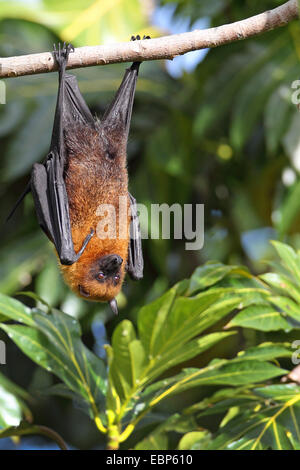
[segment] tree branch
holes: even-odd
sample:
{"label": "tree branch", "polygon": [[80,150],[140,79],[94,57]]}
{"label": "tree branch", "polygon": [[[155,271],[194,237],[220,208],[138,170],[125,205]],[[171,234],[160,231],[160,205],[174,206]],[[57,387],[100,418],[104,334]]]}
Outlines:
{"label": "tree branch", "polygon": [[[148,40],[122,43],[111,45],[91,46],[76,48],[74,53],[70,54],[68,65],[68,69],[124,62],[164,59],[172,59],[177,56],[192,51],[207,48],[212,48],[236,41],[246,39],[285,25],[298,17],[298,7],[297,0],[289,0],[281,6],[244,20],[214,28],[200,30]],[[40,53],[0,59],[0,78],[13,77],[51,72],[58,69],[51,53]]]}

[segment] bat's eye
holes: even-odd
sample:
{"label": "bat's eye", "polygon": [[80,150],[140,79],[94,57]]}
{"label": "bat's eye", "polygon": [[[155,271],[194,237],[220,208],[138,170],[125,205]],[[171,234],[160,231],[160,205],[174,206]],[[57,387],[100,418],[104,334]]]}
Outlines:
{"label": "bat's eye", "polygon": [[97,275],[97,280],[101,281],[105,280],[106,276],[105,275],[101,270]]}
{"label": "bat's eye", "polygon": [[118,284],[120,280],[120,276],[119,274],[115,274],[113,277],[113,283],[115,286],[118,285]]}

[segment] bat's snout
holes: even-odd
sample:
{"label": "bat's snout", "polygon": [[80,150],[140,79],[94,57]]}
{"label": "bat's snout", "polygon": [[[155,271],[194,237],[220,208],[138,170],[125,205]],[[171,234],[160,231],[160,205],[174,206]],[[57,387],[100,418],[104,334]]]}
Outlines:
{"label": "bat's snout", "polygon": [[108,255],[104,256],[100,259],[99,266],[100,264],[100,269],[106,273],[107,275],[116,273],[119,269],[123,262],[123,261],[122,257],[116,254],[111,254],[113,255]]}

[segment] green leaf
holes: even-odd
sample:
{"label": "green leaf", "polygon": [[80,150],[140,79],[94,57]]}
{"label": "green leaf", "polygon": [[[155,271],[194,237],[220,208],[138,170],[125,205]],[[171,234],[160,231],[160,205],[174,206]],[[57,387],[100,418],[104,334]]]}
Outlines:
{"label": "green leaf", "polygon": [[177,413],[172,415],[166,419],[158,426],[145,438],[136,445],[135,448],[137,450],[153,450],[153,446],[157,450],[164,450],[168,449],[168,441],[167,432],[170,431],[182,434],[190,430],[198,429],[198,425],[192,416],[184,416],[181,414]]}
{"label": "green leaf", "polygon": [[224,449],[241,449],[256,450],[263,449],[286,450],[298,447],[300,442],[300,435],[298,422],[300,417],[300,400],[299,387],[289,384],[287,385],[276,385],[261,387],[254,389],[254,393],[264,399],[259,407],[254,403],[252,409],[250,407],[241,413],[218,432],[216,437],[210,444],[208,448],[217,450]]}
{"label": "green leaf", "polygon": [[289,400],[293,399],[298,396],[300,396],[300,387],[297,385],[292,383],[290,384],[279,384],[269,385],[262,387],[257,387],[252,390],[257,395],[264,398],[273,398],[276,402],[281,401],[287,402]]}
{"label": "green leaf", "polygon": [[288,293],[296,302],[300,303],[300,290],[294,282],[285,275],[281,273],[267,273],[260,276],[260,278],[271,286],[276,288],[280,293]]}
{"label": "green leaf", "polygon": [[196,384],[227,384],[233,386],[233,385],[237,386],[252,383],[263,381],[282,375],[287,372],[285,370],[277,367],[272,364],[265,362],[252,361],[244,360],[246,361],[239,362],[229,361],[215,370],[201,371],[198,376],[196,371],[194,377],[191,377],[193,386]]}
{"label": "green leaf", "polygon": [[[72,390],[85,399],[93,415],[99,412],[99,407],[103,402],[106,391],[106,371],[102,360],[87,349],[80,339],[81,331],[78,322],[70,316],[53,309],[50,315],[36,309],[31,310],[24,307],[17,301],[10,299],[13,301],[5,311],[11,318],[15,318],[19,321],[24,318],[24,322],[31,326],[2,324],[0,326],[20,348],[23,352],[39,365],[55,374]],[[22,317],[19,312],[23,313]]]}
{"label": "green leaf", "polygon": [[168,450],[168,438],[166,434],[157,432],[158,433],[152,433],[146,438],[141,441],[135,446],[135,450]]}
{"label": "green leaf", "polygon": [[288,345],[277,343],[279,344],[268,342],[270,343],[263,343],[258,346],[252,347],[244,351],[239,352],[237,358],[234,359],[235,362],[241,360],[248,360],[269,361],[275,359],[279,357],[290,357],[292,353],[291,352]]}
{"label": "green leaf", "polygon": [[142,367],[145,361],[145,353],[143,347],[140,342],[136,340],[136,334],[133,326],[131,322],[126,319],[117,326],[114,332],[112,340],[113,354],[113,360],[110,369],[110,373],[115,383],[119,396],[124,398],[129,395],[131,390],[139,379]]}
{"label": "green leaf", "polygon": [[283,264],[290,273],[296,278],[298,284],[299,282],[300,284],[300,258],[293,249],[293,248],[288,245],[285,244],[277,241],[272,241],[273,246],[274,246],[283,262]]}
{"label": "green leaf", "polygon": [[235,290],[222,289],[210,290],[192,298],[178,296],[180,286],[177,285],[161,298],[141,309],[138,316],[138,327],[139,339],[137,339],[133,325],[127,320],[120,323],[113,334],[112,345],[112,361],[110,369],[111,385],[123,401],[136,395],[137,391],[152,381],[166,370],[199,354],[226,337],[228,333],[216,333],[200,338],[194,338],[200,333],[225,316],[241,302],[241,295],[235,295]]}
{"label": "green leaf", "polygon": [[184,435],[181,439],[178,445],[178,449],[181,450],[205,450],[207,447],[211,439],[211,434],[207,431],[193,431],[195,432],[190,432]]}
{"label": "green leaf", "polygon": [[[23,415],[28,421],[32,421],[32,414],[30,410],[24,400],[28,401],[32,401],[31,396],[23,389],[10,380],[4,375],[0,373],[0,388],[2,392],[2,401],[0,398],[0,417],[0,426],[5,427],[8,425],[17,424],[16,419],[19,417],[23,418]],[[7,421],[5,417],[9,417],[9,421]],[[6,395],[6,398],[3,396]],[[12,419],[14,420],[12,423]]]}
{"label": "green leaf", "polygon": [[244,267],[228,266],[221,263],[215,262],[209,262],[204,265],[197,268],[191,277],[189,286],[188,291],[188,295],[191,295],[198,291],[211,286],[215,284],[221,280],[229,274],[245,274],[249,277],[251,277]]}
{"label": "green leaf", "polygon": [[68,450],[66,445],[62,438],[56,432],[49,428],[42,426],[31,424],[23,420],[19,425],[15,426],[11,426],[3,430],[0,430],[0,438],[5,438],[9,437],[36,434],[43,435],[53,440],[63,450]]}
{"label": "green leaf", "polygon": [[275,297],[270,297],[270,302],[283,312],[283,314],[293,318],[294,319],[299,322],[300,322],[300,305],[295,303],[294,301],[287,297],[281,296],[273,296]]}
{"label": "green leaf", "polygon": [[252,328],[263,331],[272,331],[281,330],[290,331],[292,328],[287,321],[282,317],[280,313],[270,306],[268,305],[254,305],[246,308],[235,316],[229,323],[226,328],[237,326],[241,326],[247,328]]}
{"label": "green leaf", "polygon": [[30,326],[34,325],[34,321],[32,317],[31,310],[19,301],[10,297],[0,293],[0,312],[4,314],[7,317],[18,322],[20,322]]}
{"label": "green leaf", "polygon": [[237,386],[251,384],[263,381],[283,375],[287,372],[283,369],[279,368],[274,365],[267,362],[254,360],[236,361],[214,360],[206,367],[202,369],[184,369],[180,374],[157,382],[148,387],[141,396],[146,400],[148,406],[152,406],[164,399],[174,394],[180,393],[192,387],[203,385],[224,385]]}
{"label": "green leaf", "polygon": [[[10,392],[6,389],[0,384],[0,428],[6,428],[10,426],[17,426],[21,421],[23,416],[22,407],[18,399]],[[1,430],[0,435],[1,437]]]}

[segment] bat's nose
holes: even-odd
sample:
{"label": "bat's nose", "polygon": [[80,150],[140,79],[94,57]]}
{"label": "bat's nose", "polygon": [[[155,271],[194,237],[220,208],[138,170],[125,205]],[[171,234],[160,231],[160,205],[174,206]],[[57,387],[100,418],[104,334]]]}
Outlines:
{"label": "bat's nose", "polygon": [[100,267],[104,272],[108,274],[117,272],[123,261],[122,257],[116,254],[111,254],[113,255],[107,255],[101,258],[100,263]]}
{"label": "bat's nose", "polygon": [[115,255],[111,255],[111,263],[117,266],[120,266],[121,265],[123,261],[122,257],[116,254]]}

